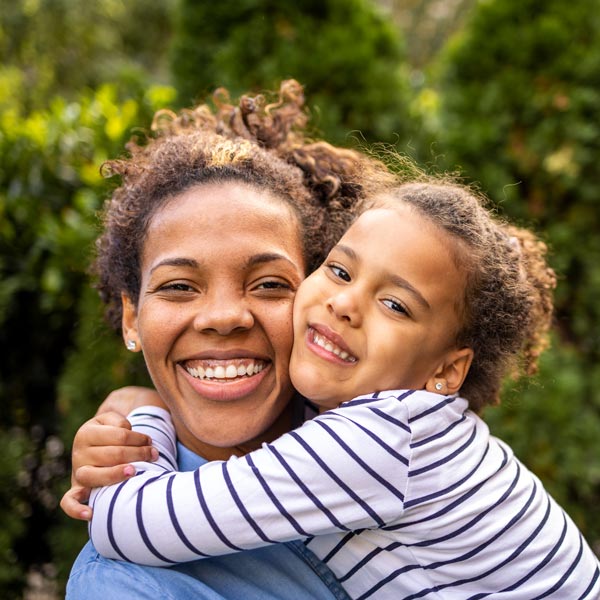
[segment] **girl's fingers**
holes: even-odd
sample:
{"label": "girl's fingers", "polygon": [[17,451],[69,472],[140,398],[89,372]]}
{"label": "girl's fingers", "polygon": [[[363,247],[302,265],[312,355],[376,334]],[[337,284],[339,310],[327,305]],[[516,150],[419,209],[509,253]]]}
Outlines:
{"label": "girl's fingers", "polygon": [[135,475],[135,468],[130,464],[120,464],[116,466],[104,467],[83,466],[77,469],[74,473],[75,478],[79,485],[88,488],[107,486],[119,483]]}
{"label": "girl's fingers", "polygon": [[146,405],[152,405],[167,408],[161,400],[158,394],[154,389],[136,386],[127,386],[111,392],[98,409],[97,415],[105,414],[105,411],[112,411],[124,415],[128,414],[134,409]]}
{"label": "girl's fingers", "polygon": [[72,486],[63,496],[60,503],[61,510],[71,518],[79,520],[90,520],[92,515],[92,510],[86,503],[89,497],[90,489],[79,486]]}
{"label": "girl's fingers", "polygon": [[146,445],[150,443],[150,438],[146,435],[131,430],[131,424],[127,419],[116,413],[112,412],[108,412],[94,417],[83,424],[77,432],[74,441],[74,446],[131,445]]}
{"label": "girl's fingers", "polygon": [[119,445],[117,446],[98,446],[82,448],[74,448],[72,454],[72,470],[76,471],[84,466],[99,467],[109,467],[138,461],[147,462],[152,462],[158,458],[158,453],[156,449],[149,445],[139,446],[127,446]]}

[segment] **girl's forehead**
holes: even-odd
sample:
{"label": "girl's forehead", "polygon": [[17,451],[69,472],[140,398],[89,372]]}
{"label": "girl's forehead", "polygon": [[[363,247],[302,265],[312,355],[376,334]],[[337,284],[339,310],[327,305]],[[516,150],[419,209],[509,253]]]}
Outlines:
{"label": "girl's forehead", "polygon": [[363,233],[374,232],[389,220],[393,223],[402,223],[402,228],[410,228],[419,230],[427,226],[428,223],[432,223],[426,216],[413,209],[410,205],[396,202],[394,205],[381,205],[375,206],[366,210],[354,221],[353,225],[349,228],[348,233],[354,230],[359,230]]}

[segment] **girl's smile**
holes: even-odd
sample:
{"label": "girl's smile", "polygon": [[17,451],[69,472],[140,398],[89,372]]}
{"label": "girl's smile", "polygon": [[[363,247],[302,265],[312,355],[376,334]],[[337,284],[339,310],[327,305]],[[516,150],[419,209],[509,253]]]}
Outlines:
{"label": "girl's smile", "polygon": [[331,360],[334,362],[339,362],[353,364],[357,361],[356,357],[352,355],[350,350],[344,341],[343,338],[324,325],[311,324],[308,328],[307,333],[307,346],[316,354],[323,357],[326,360]]}
{"label": "girl's smile", "polygon": [[292,352],[290,370],[293,382],[298,391],[324,408],[332,408],[358,395],[385,389],[423,389],[434,376],[441,376],[462,351],[454,346],[465,282],[450,250],[455,241],[416,212],[401,205],[395,209],[382,208],[366,211],[354,224],[330,253],[324,264],[300,285],[294,305],[294,323],[295,341]]}

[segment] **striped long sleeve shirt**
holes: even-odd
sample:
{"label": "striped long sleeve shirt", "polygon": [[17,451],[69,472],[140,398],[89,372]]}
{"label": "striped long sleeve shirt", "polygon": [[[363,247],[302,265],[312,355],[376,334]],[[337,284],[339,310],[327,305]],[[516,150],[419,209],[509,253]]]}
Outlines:
{"label": "striped long sleeve shirt", "polygon": [[94,515],[89,531],[95,546],[104,556],[150,565],[167,565],[299,538],[330,567],[353,599],[520,599],[598,600],[600,596],[600,564],[576,526],[544,489],[539,479],[520,462],[503,442],[492,436],[484,422],[468,409],[466,400],[418,391],[391,391],[360,397],[322,414],[245,456],[210,462],[193,472],[175,473],[175,434],[167,411],[145,408],[131,418],[134,427],[151,435],[162,456],[156,464],[138,463],[138,475],[123,483],[94,491],[92,502]]}

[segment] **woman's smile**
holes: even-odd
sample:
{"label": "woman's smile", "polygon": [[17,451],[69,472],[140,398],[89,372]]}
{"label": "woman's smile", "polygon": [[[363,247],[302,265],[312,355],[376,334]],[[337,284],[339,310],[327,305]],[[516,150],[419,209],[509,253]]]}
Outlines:
{"label": "woman's smile", "polygon": [[177,364],[184,377],[195,392],[205,398],[218,401],[231,401],[241,399],[254,393],[269,374],[271,362],[257,359],[248,359],[187,361]]}
{"label": "woman's smile", "polygon": [[147,230],[142,257],[140,300],[136,309],[130,302],[124,302],[124,322],[139,339],[148,369],[158,392],[171,410],[179,439],[191,450],[206,452],[205,443],[221,447],[234,446],[262,434],[284,411],[294,392],[289,376],[288,364],[292,345],[292,306],[295,293],[304,276],[305,267],[297,219],[285,202],[266,191],[235,182],[195,186],[176,196],[153,216]]}
{"label": "woman's smile", "polygon": [[201,363],[193,367],[189,362],[183,366],[192,377],[203,380],[215,380],[227,382],[244,377],[250,377],[262,371],[265,367],[266,363],[262,361],[255,361],[251,359],[241,359],[233,361],[201,361]]}

